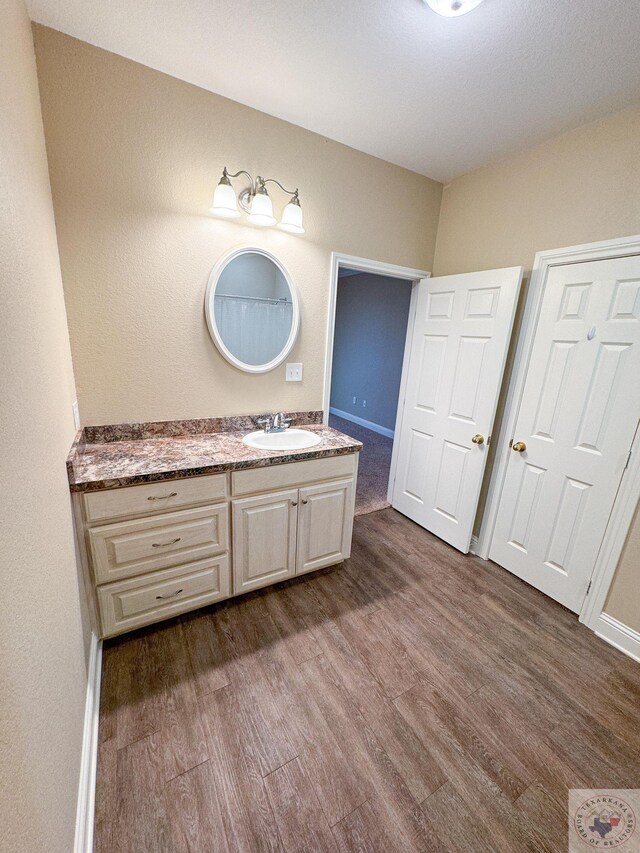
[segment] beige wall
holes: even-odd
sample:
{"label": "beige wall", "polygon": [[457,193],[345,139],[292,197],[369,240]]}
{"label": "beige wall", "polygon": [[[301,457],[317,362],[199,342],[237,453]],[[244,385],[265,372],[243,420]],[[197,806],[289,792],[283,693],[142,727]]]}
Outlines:
{"label": "beige wall", "polygon": [[[321,407],[331,250],[426,269],[431,269],[442,185],[47,28],[36,26],[35,37],[43,111],[80,412],[84,423],[199,417],[280,409],[302,410]],[[289,360],[304,362],[304,382],[284,384],[284,364],[268,375],[245,375],[227,364],[213,347],[204,322],[203,302],[208,273],[222,254],[238,244],[259,245],[276,253],[291,271],[302,297],[302,330]],[[233,170],[244,168],[300,188],[307,233],[301,237],[215,220],[206,214],[223,165]],[[286,199],[275,191],[272,198],[280,211]]]}
{"label": "beige wall", "polygon": [[0,844],[1,850],[29,853],[68,853],[72,850],[86,682],[85,665],[69,498],[64,461],[74,434],[71,407],[75,394],[42,127],[31,28],[22,0],[0,0],[0,297],[0,482],[3,486],[0,501]]}
{"label": "beige wall", "polygon": [[640,503],[635,514],[608,598],[604,608],[605,612],[637,631],[640,631]]}
{"label": "beige wall", "polygon": [[635,107],[570,132],[499,163],[476,171],[455,180],[444,189],[433,274],[439,275],[522,264],[529,271],[536,251],[608,239],[640,233],[640,107]]}
{"label": "beige wall", "polygon": [[[640,233],[640,108],[633,108],[568,133],[495,165],[481,169],[455,180],[444,189],[433,272],[438,275],[522,264],[529,271],[536,251],[608,239]],[[608,613],[636,630],[640,630],[640,515],[636,515],[605,609]]]}

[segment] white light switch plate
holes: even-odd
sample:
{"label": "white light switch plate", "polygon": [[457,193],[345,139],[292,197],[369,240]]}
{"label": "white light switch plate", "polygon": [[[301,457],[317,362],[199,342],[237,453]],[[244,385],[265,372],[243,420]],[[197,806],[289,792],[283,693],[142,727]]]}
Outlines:
{"label": "white light switch plate", "polygon": [[286,381],[302,381],[303,371],[303,363],[287,363],[286,368]]}

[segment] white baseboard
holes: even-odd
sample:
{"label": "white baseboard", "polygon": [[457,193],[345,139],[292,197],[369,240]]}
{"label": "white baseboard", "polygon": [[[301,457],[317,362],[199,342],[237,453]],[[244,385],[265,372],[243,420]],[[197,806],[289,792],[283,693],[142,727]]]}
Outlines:
{"label": "white baseboard", "polygon": [[98,747],[98,733],[102,660],[102,642],[92,633],[91,640],[85,709],[83,740],[81,758],[77,805],[74,853],[92,853],[94,827],[96,778]]}
{"label": "white baseboard", "polygon": [[599,617],[594,629],[597,636],[598,636],[630,657],[639,662],[640,662],[640,633],[632,629],[605,613],[602,613]]}
{"label": "white baseboard", "polygon": [[370,430],[387,437],[393,439],[395,435],[394,430],[389,429],[369,421],[347,412],[331,407],[330,408],[330,414],[331,414],[359,425]]}
{"label": "white baseboard", "polygon": [[474,555],[478,555],[478,537],[474,535],[471,536],[469,552]]}

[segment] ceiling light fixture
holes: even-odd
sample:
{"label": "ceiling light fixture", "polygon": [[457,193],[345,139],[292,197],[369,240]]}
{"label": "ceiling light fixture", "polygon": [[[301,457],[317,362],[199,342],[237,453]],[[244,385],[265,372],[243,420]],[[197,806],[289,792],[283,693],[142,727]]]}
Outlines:
{"label": "ceiling light fixture", "polygon": [[446,17],[454,17],[463,15],[475,8],[483,1],[481,0],[424,0],[434,12]]}
{"label": "ceiling light fixture", "polygon": [[[210,213],[218,218],[233,219],[242,216],[237,204],[248,214],[248,222],[261,227],[269,227],[275,225],[277,221],[273,214],[273,205],[266,187],[268,183],[276,184],[282,191],[291,197],[283,212],[282,218],[277,227],[287,232],[299,234],[305,233],[302,220],[302,212],[297,188],[293,191],[287,190],[279,181],[259,176],[254,179],[245,169],[229,175],[226,165],[215,191]],[[249,179],[249,186],[236,195],[230,179],[239,177],[241,174]]]}

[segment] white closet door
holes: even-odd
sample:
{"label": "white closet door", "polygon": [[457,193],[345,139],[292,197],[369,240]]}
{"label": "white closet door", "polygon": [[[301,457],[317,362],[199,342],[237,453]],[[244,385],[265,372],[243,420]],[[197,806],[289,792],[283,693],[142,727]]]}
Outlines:
{"label": "white closet door", "polygon": [[392,506],[466,554],[469,548],[486,459],[488,438],[492,429],[522,275],[522,266],[504,269],[426,279],[419,282],[416,314],[413,328],[400,430],[396,473]]}
{"label": "white closet door", "polygon": [[511,452],[489,557],[575,612],[580,611],[640,416],[640,257],[631,257],[550,267],[513,439],[527,448]]}

